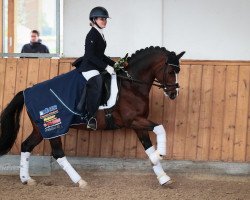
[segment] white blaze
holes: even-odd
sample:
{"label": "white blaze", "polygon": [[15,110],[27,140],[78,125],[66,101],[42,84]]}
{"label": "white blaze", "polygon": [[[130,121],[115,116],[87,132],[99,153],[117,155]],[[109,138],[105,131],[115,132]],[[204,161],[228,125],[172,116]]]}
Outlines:
{"label": "white blaze", "polygon": [[[178,83],[178,75],[179,74],[175,73],[176,79],[176,83]],[[179,88],[176,88],[177,93],[177,97],[179,94]]]}

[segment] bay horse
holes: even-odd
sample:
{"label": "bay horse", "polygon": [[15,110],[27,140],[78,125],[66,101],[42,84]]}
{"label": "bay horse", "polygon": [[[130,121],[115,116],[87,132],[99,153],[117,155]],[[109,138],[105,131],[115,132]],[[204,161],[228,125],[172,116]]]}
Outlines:
{"label": "bay horse", "polygon": [[[178,90],[179,86],[177,80],[177,76],[180,70],[179,60],[183,56],[185,52],[181,52],[177,56],[175,52],[171,52],[162,47],[152,47],[152,46],[137,51],[128,58],[126,70],[131,75],[132,79],[124,79],[118,76],[120,80],[120,84],[119,97],[115,105],[110,112],[112,116],[112,127],[120,128],[124,127],[133,129],[136,133],[145,150],[152,164],[155,173],[161,185],[171,183],[171,179],[164,171],[161,165],[160,161],[167,153],[166,141],[167,139],[166,132],[163,125],[151,121],[147,119],[149,114],[149,95],[152,85],[156,85],[163,89],[164,94],[171,99],[175,99],[178,95]],[[0,118],[0,156],[8,153],[16,140],[20,125],[20,115],[24,105],[24,100],[23,91],[19,91],[2,112]],[[21,183],[29,185],[35,185],[36,181],[29,176],[29,158],[32,151],[43,139],[35,123],[27,112],[33,126],[33,131],[21,145],[20,175]],[[87,187],[87,182],[83,180],[67,160],[62,147],[61,137],[57,137],[49,140],[52,150],[52,155],[65,172],[69,175],[70,179],[81,188]],[[105,110],[99,110],[97,116],[98,130],[107,130],[110,126],[105,122]],[[157,143],[157,150],[152,143],[149,136],[149,131],[153,131],[156,135]],[[72,125],[71,128],[86,129],[86,125]],[[157,84],[154,83],[156,80]]]}

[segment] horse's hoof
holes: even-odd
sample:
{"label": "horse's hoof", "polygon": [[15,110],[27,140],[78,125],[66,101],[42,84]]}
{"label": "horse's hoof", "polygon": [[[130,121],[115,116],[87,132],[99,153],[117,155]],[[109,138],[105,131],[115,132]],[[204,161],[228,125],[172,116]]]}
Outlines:
{"label": "horse's hoof", "polygon": [[159,183],[162,185],[170,185],[172,182],[171,178],[167,175],[165,174],[163,175],[159,178],[158,179]]}
{"label": "horse's hoof", "polygon": [[162,184],[163,185],[169,185],[175,182],[171,179],[171,180],[168,181]]}
{"label": "horse's hoof", "polygon": [[87,182],[82,179],[77,183],[79,184],[79,188],[85,188],[87,186]]}
{"label": "horse's hoof", "polygon": [[175,181],[171,179],[170,180],[162,184],[161,185],[161,186],[171,188],[169,189],[173,189],[173,185],[175,184],[172,184],[176,182]]}
{"label": "horse's hoof", "polygon": [[35,180],[31,178],[27,180],[27,185],[32,186],[38,185],[37,184],[36,180]]}

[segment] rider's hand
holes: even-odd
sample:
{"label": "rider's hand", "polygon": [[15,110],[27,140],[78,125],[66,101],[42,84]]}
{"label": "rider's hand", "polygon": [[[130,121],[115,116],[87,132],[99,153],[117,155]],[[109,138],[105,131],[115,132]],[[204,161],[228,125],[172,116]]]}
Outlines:
{"label": "rider's hand", "polygon": [[114,68],[108,65],[105,69],[110,75],[115,74]]}

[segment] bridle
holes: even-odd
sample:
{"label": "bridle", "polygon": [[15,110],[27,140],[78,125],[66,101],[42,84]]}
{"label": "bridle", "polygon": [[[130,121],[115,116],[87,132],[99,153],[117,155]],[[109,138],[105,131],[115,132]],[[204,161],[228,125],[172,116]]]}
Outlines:
{"label": "bridle", "polygon": [[[170,91],[175,90],[179,88],[179,85],[177,81],[177,74],[178,74],[180,70],[180,66],[178,65],[172,64],[167,62],[165,62],[163,66],[158,70],[156,74],[161,70],[163,69],[163,83],[160,83],[156,78],[152,84],[136,79],[135,79],[125,71],[123,71],[127,73],[127,76],[122,76],[117,74],[117,77],[133,82],[141,84],[152,85],[158,87],[160,89],[164,89],[162,90],[166,93]],[[167,73],[167,69],[168,65],[174,67],[174,71],[176,75],[176,83],[173,84],[165,83],[167,79],[166,80]]]}
{"label": "bridle", "polygon": [[[177,81],[177,74],[179,73],[180,69],[179,65],[177,65],[166,62],[167,63],[163,64],[165,65],[158,70],[162,70],[163,67],[163,82],[162,80],[163,84],[160,83],[157,79],[153,81],[156,82],[159,84],[158,87],[163,89],[165,93],[166,92],[170,91],[175,90],[178,88],[179,88],[179,83]],[[166,79],[167,73],[167,68],[168,66],[172,66],[174,69],[174,70],[176,77],[176,83],[172,84],[170,84],[166,83],[167,77]],[[166,64],[166,68],[165,66]]]}

